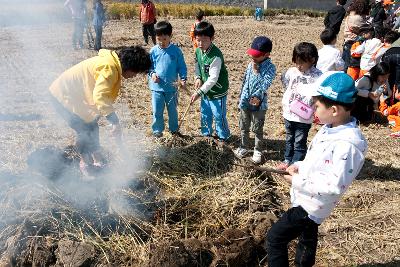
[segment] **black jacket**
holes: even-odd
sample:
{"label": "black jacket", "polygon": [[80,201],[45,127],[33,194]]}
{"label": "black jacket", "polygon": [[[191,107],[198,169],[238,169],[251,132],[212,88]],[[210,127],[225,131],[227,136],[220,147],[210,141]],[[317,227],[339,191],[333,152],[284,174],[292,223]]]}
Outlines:
{"label": "black jacket", "polygon": [[336,34],[337,35],[338,34],[340,30],[341,24],[345,16],[346,12],[344,7],[340,5],[335,6],[335,7],[328,11],[328,13],[325,18],[324,21],[325,28],[331,28]]}
{"label": "black jacket", "polygon": [[[388,81],[391,89],[392,88],[393,88],[396,84],[399,89],[400,87],[400,47],[391,47],[386,51],[382,57],[382,61],[388,63],[390,67],[390,73]],[[397,100],[393,101],[397,103]]]}

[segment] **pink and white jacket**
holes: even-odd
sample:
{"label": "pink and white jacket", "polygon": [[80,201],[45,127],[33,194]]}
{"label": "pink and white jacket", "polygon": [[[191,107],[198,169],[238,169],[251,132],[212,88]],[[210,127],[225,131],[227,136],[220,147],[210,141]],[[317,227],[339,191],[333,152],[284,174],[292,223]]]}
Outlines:
{"label": "pink and white jacket", "polygon": [[343,194],[348,188],[352,182],[359,173],[364,163],[365,155],[367,151],[367,142],[358,127],[354,118],[350,123],[331,128],[329,125],[324,125],[315,136],[309,146],[305,159],[294,164],[298,167],[298,173],[292,177],[291,196],[291,202],[294,207],[301,206],[304,210],[308,212],[310,218],[319,223],[329,216]]}

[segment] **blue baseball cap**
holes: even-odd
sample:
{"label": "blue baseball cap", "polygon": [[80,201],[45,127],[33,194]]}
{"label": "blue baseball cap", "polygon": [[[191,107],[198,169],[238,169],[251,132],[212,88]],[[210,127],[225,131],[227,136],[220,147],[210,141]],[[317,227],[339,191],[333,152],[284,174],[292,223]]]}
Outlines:
{"label": "blue baseball cap", "polygon": [[357,91],[354,80],[347,74],[343,72],[335,71],[328,71],[319,77],[315,83],[315,87],[313,85],[312,96],[317,96],[321,95],[329,99],[342,103],[350,104],[355,102],[357,95]]}

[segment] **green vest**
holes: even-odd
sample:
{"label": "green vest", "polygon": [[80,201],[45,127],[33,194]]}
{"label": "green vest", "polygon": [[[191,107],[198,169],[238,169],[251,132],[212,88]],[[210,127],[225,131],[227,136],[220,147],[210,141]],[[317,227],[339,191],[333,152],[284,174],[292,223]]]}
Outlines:
{"label": "green vest", "polygon": [[221,51],[212,43],[210,47],[204,54],[200,48],[197,48],[195,52],[196,60],[200,70],[201,79],[203,83],[208,79],[209,75],[209,69],[211,64],[217,56],[221,59],[222,63],[217,83],[205,94],[209,99],[215,99],[223,97],[227,95],[229,86],[228,73],[226,67],[224,63],[224,59]]}

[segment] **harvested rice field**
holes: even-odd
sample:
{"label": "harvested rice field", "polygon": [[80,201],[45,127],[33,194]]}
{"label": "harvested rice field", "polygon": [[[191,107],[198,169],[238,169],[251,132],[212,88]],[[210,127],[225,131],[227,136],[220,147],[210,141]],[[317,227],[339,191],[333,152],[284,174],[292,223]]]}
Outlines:
{"label": "harvested rice field", "polygon": [[[228,121],[233,135],[225,150],[219,149],[212,140],[202,138],[199,133],[200,117],[199,102],[189,109],[182,123],[181,131],[185,136],[172,138],[167,131],[162,139],[154,139],[151,134],[151,94],[144,75],[123,82],[123,89],[116,105],[123,127],[123,147],[112,138],[105,121],[101,121],[101,140],[110,168],[90,181],[81,180],[78,167],[79,160],[73,148],[73,132],[54,112],[47,94],[48,85],[68,67],[96,54],[92,49],[73,50],[71,45],[72,23],[60,23],[0,27],[0,91],[0,266],[266,266],[265,235],[272,222],[290,206],[289,187],[278,175],[248,168],[248,160],[235,160],[232,150],[238,146],[239,136],[237,103],[244,71],[249,61],[246,51],[255,35],[268,35],[273,41],[272,61],[277,67],[277,77],[269,90],[269,109],[264,130],[266,141],[264,167],[275,167],[283,158],[285,133],[281,107],[283,89],[278,76],[291,65],[291,55],[294,45],[301,41],[313,42],[320,48],[319,34],[323,29],[322,18],[277,16],[260,22],[244,17],[212,17],[206,18],[217,28],[215,42],[224,54],[229,74]],[[400,266],[400,194],[399,173],[400,139],[389,138],[390,129],[384,124],[360,125],[369,145],[367,158],[361,174],[344,196],[332,215],[320,226],[316,266]],[[136,44],[143,45],[141,26],[137,20],[108,21],[103,33],[103,48],[113,49]],[[188,33],[192,20],[168,18],[174,27],[173,41],[183,50],[190,74],[194,73],[194,55]],[[183,117],[193,91],[193,79],[189,79],[188,91],[180,91],[179,115]],[[320,127],[314,124],[310,132],[310,141]],[[294,257],[294,242],[289,249],[291,261]]]}

